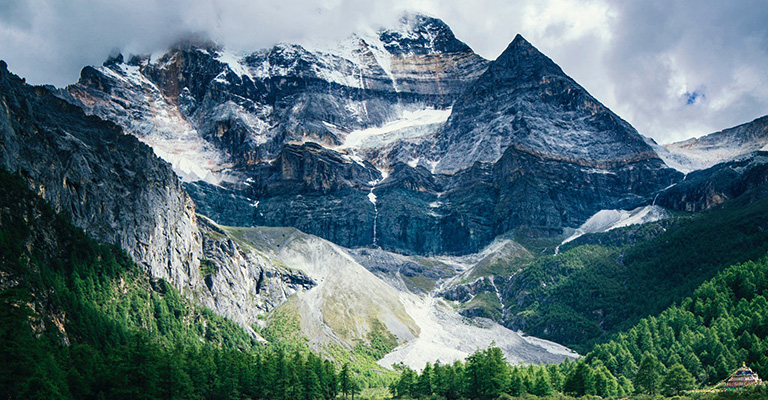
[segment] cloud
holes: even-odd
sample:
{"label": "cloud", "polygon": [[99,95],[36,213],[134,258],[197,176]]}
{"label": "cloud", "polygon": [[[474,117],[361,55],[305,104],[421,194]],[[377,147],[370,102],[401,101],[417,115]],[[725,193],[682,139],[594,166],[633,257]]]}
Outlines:
{"label": "cloud", "polygon": [[715,0],[645,1],[569,0],[493,0],[457,1],[435,0],[386,0],[362,2],[355,0],[286,1],[232,0],[4,0],[0,2],[0,58],[7,60],[10,69],[34,83],[51,83],[61,87],[77,80],[81,67],[100,63],[116,48],[126,53],[154,53],[164,50],[179,36],[203,32],[234,51],[253,51],[280,42],[337,41],[365,27],[393,25],[401,12],[407,9],[424,12],[445,20],[459,38],[490,60],[498,56],[517,33],[521,33],[603,103],[634,125],[640,132],[662,143],[700,135],[745,122],[768,113],[768,23],[768,5],[763,1],[724,2]]}
{"label": "cloud", "polygon": [[[764,66],[768,60],[768,10],[765,2],[678,1],[674,2],[651,2],[636,0],[623,3],[613,29],[614,38],[605,54],[606,78],[611,85],[613,108],[642,132],[661,141],[679,140],[736,125],[768,113],[768,73]],[[695,96],[694,102],[698,107],[689,107],[687,93],[696,93],[706,86],[706,98]]]}

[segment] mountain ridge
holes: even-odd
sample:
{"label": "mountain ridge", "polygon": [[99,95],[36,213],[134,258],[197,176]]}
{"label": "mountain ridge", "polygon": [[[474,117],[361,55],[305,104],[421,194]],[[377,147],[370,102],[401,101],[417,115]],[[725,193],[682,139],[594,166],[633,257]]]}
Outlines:
{"label": "mountain ridge", "polygon": [[[499,159],[504,149],[513,146],[541,157],[550,157],[608,169],[623,163],[659,158],[654,151],[632,127],[597,101],[551,60],[518,34],[505,50],[489,67],[473,86],[457,102],[445,127],[437,133],[436,144],[438,151],[454,159],[440,158],[437,171],[450,171],[480,161],[493,162]],[[486,133],[475,130],[493,129],[493,139]],[[482,125],[473,128],[471,121],[483,121]],[[463,160],[455,157],[464,157],[468,151],[470,158]],[[470,140],[461,140],[469,134]],[[469,121],[463,122],[462,117]]]}
{"label": "mountain ridge", "polygon": [[688,172],[692,170],[699,170],[712,167],[717,164],[734,160],[738,157],[749,153],[768,150],[768,115],[739,125],[699,137],[669,144],[662,146],[669,151],[670,164],[676,165],[678,169]]}
{"label": "mountain ridge", "polygon": [[[519,228],[548,235],[569,226],[576,227],[599,209],[632,208],[681,177],[667,167],[634,129],[594,99],[555,64],[518,34],[498,60],[485,61],[459,40],[441,20],[417,15],[402,19],[400,27],[348,39],[337,53],[285,43],[238,58],[215,46],[171,51],[157,62],[144,61],[135,67],[114,63],[100,69],[102,78],[114,83],[116,90],[101,91],[98,79],[85,79],[70,88],[68,98],[92,112],[115,121],[148,143],[180,169],[189,164],[185,185],[201,208],[217,219],[227,212],[224,199],[237,198],[252,203],[253,212],[242,206],[226,222],[238,225],[294,226],[347,247],[378,246],[410,254],[456,254],[477,252],[497,236]],[[572,201],[551,191],[552,180],[574,187],[574,192],[594,181],[601,183],[587,200]],[[482,203],[467,196],[481,186],[488,192]],[[137,102],[140,113],[129,113],[125,106]],[[210,191],[198,178],[223,188]],[[524,194],[529,198],[522,205],[510,200]],[[535,160],[546,160],[547,168],[537,167]],[[147,121],[153,121],[159,132],[150,131]],[[192,153],[179,153],[177,149],[191,149]]]}

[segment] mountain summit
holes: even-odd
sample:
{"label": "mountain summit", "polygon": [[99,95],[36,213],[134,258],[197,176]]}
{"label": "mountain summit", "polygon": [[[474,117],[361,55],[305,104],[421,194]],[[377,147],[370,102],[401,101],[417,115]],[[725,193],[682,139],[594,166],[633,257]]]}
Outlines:
{"label": "mountain summit", "polygon": [[519,34],[499,58],[489,63],[460,41],[442,20],[418,14],[405,14],[397,26],[359,33],[332,48],[310,45],[284,44],[238,56],[214,45],[175,47],[156,61],[147,57],[127,57],[128,63],[115,58],[101,67],[84,67],[80,82],[61,95],[89,112],[113,121],[154,148],[156,153],[173,164],[200,211],[220,223],[241,226],[291,226],[348,247],[376,246],[405,253],[430,254],[466,254],[481,249],[499,235],[523,228],[542,235],[559,234],[564,227],[577,227],[598,210],[635,206],[677,178],[630,125],[603,106]]}
{"label": "mountain summit", "polygon": [[555,159],[603,168],[609,168],[632,162],[656,159],[655,167],[663,167],[657,155],[637,131],[594,98],[550,59],[539,51],[520,35],[517,35],[504,52],[490,64],[487,70],[455,104],[452,115],[445,127],[438,133],[435,142],[440,161],[437,165],[436,171],[448,172],[469,166],[476,161],[495,162],[509,146],[548,159]]}
{"label": "mountain summit", "polygon": [[473,52],[470,47],[456,38],[449,26],[439,19],[416,13],[406,13],[400,19],[400,27],[393,29],[382,29],[379,33],[379,39],[383,44],[385,49],[392,54],[416,54],[421,55],[443,53]]}

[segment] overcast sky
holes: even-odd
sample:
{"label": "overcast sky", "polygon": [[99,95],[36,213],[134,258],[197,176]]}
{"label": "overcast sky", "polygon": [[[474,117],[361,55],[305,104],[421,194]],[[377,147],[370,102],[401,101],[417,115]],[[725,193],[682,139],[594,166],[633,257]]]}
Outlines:
{"label": "overcast sky", "polygon": [[496,59],[518,32],[562,67],[564,71],[642,133],[664,143],[717,131],[768,114],[768,0],[754,1],[689,0],[681,1],[627,0],[623,1],[507,0],[273,0],[0,0],[0,59],[6,60],[11,71],[36,84],[50,83],[60,87],[77,81],[81,67],[101,63],[115,48],[127,53],[157,53],[183,34],[204,32],[233,51],[255,50],[281,42],[308,40],[337,41],[366,26],[393,25],[403,10],[421,11],[444,20],[458,37],[487,59]]}

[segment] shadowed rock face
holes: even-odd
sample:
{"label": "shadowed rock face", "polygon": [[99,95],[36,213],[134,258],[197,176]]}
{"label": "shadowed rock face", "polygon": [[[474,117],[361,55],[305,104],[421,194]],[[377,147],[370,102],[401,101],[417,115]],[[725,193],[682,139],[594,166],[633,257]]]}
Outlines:
{"label": "shadowed rock face", "polygon": [[[210,44],[177,46],[159,60],[134,59],[125,64],[116,59],[104,67],[84,69],[80,82],[62,95],[92,113],[111,119],[155,148],[180,173],[200,210],[217,221],[235,225],[292,226],[349,247],[376,246],[411,254],[463,254],[477,251],[498,235],[521,228],[544,235],[557,234],[566,226],[577,226],[601,208],[634,207],[682,176],[666,167],[640,134],[596,100],[520,35],[497,60],[489,63],[456,38],[442,20],[410,14],[396,28],[380,30],[373,36],[352,36],[335,52],[283,44],[237,58]],[[448,119],[424,125],[424,130],[371,147],[351,148],[344,142],[351,133],[396,125],[425,110],[444,110]]]}

